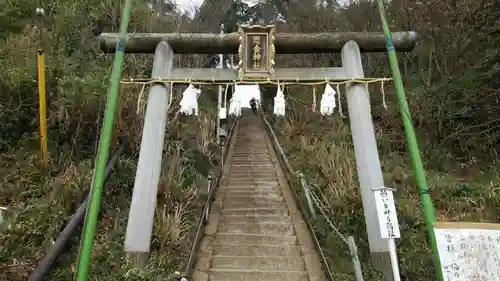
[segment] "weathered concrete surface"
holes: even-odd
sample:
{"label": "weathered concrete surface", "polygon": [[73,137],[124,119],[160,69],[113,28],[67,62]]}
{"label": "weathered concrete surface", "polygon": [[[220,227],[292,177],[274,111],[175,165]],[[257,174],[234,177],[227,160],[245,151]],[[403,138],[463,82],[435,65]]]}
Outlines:
{"label": "weathered concrete surface", "polygon": [[[162,85],[153,85],[150,90],[144,121],[141,144],[132,198],[129,214],[125,239],[125,250],[134,265],[141,267],[145,265],[149,256],[150,245],[153,228],[156,199],[161,169],[162,155],[167,119],[167,109],[169,102],[169,88]],[[165,42],[159,42],[155,54],[152,73],[152,79],[169,79],[173,63],[173,52],[170,46]]]}
{"label": "weathered concrete surface", "polygon": [[[128,33],[125,46],[125,52],[130,53],[152,53],[159,42],[163,40],[169,43],[176,54],[189,54],[193,53],[202,54],[237,54],[239,43],[239,33],[221,34],[187,33]],[[353,40],[358,43],[362,52],[386,52],[386,42],[383,32],[339,32],[337,33],[279,33],[275,35],[275,46],[277,54],[323,53],[339,53],[346,42]],[[401,52],[413,50],[417,39],[417,33],[413,31],[405,32],[393,32],[391,36],[396,51]],[[115,52],[118,39],[118,33],[102,33],[98,38],[101,48],[105,52]]]}
{"label": "weathered concrete surface", "polygon": [[[345,73],[344,69],[340,67],[313,67],[309,68],[276,68],[273,77],[274,80],[285,81],[296,81],[297,79],[302,82],[309,81],[323,81],[326,79],[330,80],[339,79],[345,79],[356,78],[354,77],[348,77]],[[220,69],[212,68],[174,68],[170,76],[170,80],[178,80],[183,81],[187,78],[197,81],[214,82],[227,82],[236,81],[240,79],[236,70],[229,68]]]}
{"label": "weathered concrete surface", "polygon": [[234,137],[234,141],[222,179],[213,203],[209,221],[205,229],[205,236],[197,257],[198,258],[195,269],[196,274],[192,276],[193,281],[236,281],[272,280],[277,281],[326,281],[326,277],[322,270],[320,261],[307,228],[293,198],[261,121],[259,116],[241,116],[238,133]]}

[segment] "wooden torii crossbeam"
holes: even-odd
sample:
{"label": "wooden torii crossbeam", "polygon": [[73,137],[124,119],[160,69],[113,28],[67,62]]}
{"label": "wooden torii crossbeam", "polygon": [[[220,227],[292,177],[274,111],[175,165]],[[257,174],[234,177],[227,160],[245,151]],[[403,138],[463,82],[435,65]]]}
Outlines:
{"label": "wooden torii crossbeam", "polygon": [[[335,53],[339,53],[348,41],[355,41],[358,45],[361,52],[386,52],[386,41],[383,33],[371,32],[321,33],[287,33],[275,34],[274,26],[242,26],[238,33],[224,34],[184,33],[129,33],[123,45],[126,53],[153,53],[160,42],[167,42],[174,54],[239,54],[241,67],[251,63],[243,58],[247,53],[241,50],[242,46],[248,45],[242,39],[246,34],[262,36],[266,38],[272,38],[271,42],[262,42],[262,46],[271,45],[273,49],[265,52],[261,55],[274,60],[274,54]],[[216,84],[242,80],[259,82],[263,80],[309,82],[331,80],[342,80],[361,77],[348,77],[343,67],[282,68],[274,68],[274,64],[267,66],[267,71],[253,71],[249,69],[241,70],[228,69],[192,68],[172,68],[168,79],[163,80],[208,82]],[[397,51],[409,52],[416,46],[417,34],[412,31],[398,32],[392,34],[393,44]],[[99,36],[100,48],[105,52],[115,52],[119,41],[118,33],[104,33]],[[252,73],[252,75],[243,75],[246,73]],[[254,75],[260,73],[264,75]]]}
{"label": "wooden torii crossbeam", "polygon": [[[168,42],[175,54],[237,54],[240,42],[239,39],[240,34],[236,32],[228,34],[184,33],[128,33],[125,45],[125,53],[154,53],[156,47],[162,41]],[[356,41],[359,46],[361,52],[386,52],[386,46],[384,34],[380,32],[343,32],[341,33],[282,33],[276,34],[275,42],[276,54],[298,54],[321,53],[339,53],[347,42],[351,40]],[[392,33],[392,39],[395,49],[399,52],[408,52],[413,50],[417,40],[417,32],[409,31],[407,32],[396,32]],[[111,53],[115,52],[118,39],[118,33],[102,33],[99,37],[100,46],[102,51]]]}

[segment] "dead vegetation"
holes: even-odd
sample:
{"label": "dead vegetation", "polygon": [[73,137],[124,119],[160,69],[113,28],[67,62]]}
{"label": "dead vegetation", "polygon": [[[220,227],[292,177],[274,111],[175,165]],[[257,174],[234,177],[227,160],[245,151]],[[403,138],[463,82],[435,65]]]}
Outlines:
{"label": "dead vegetation", "polygon": [[[438,220],[498,222],[499,218],[495,211],[500,205],[497,194],[500,187],[496,146],[498,142],[498,101],[494,98],[499,89],[495,78],[500,50],[493,42],[499,42],[498,10],[494,9],[495,1],[434,1],[414,2],[401,0],[391,2],[388,13],[392,31],[415,30],[419,33],[419,42],[414,52],[398,54],[401,68],[426,170],[428,183],[431,188]],[[312,112],[312,88],[289,88],[285,95],[289,98],[286,122],[276,123],[275,128],[293,166],[305,173],[308,181],[323,198],[333,222],[347,235],[354,235],[361,250],[366,280],[381,280],[369,264],[368,247],[348,119],[343,119],[338,115],[328,118]],[[371,107],[385,184],[397,189],[396,201],[403,237],[397,242],[403,280],[435,280],[431,253],[416,185],[413,176],[397,100],[390,85],[385,91],[389,109],[384,109],[379,85],[371,85],[370,89]],[[360,1],[332,15],[328,9],[308,8],[302,0],[300,6],[288,5],[289,17],[285,20],[294,24],[290,29],[296,31],[380,31],[378,13],[373,3]],[[347,249],[322,220],[316,225],[337,280],[354,280]],[[386,54],[364,54],[363,59],[366,77],[390,77]],[[303,65],[329,65],[340,62],[336,57],[317,55],[304,56],[288,56],[278,59],[282,64]],[[345,90],[341,87],[344,116],[347,112]],[[300,20],[313,11],[316,13],[315,20]],[[323,89],[317,87],[318,101]]]}
{"label": "dead vegetation", "polygon": [[[101,124],[112,56],[99,53],[93,34],[97,31],[118,31],[122,3],[114,1],[48,1],[45,8],[48,16],[44,23],[44,41],[39,43],[32,1],[10,1],[0,12],[0,176],[0,206],[6,208],[0,221],[0,280],[25,281],[82,199],[90,183],[96,146]],[[391,1],[389,16],[392,30],[417,30],[420,40],[415,52],[398,54],[439,220],[497,221],[499,177],[496,148],[499,138],[498,82],[499,34],[498,18],[500,9],[495,1],[399,1]],[[144,270],[132,270],[123,256],[123,241],[141,134],[142,114],[137,114],[137,97],[141,87],[128,86],[121,89],[120,111],[116,126],[116,137],[125,136],[130,140],[130,146],[105,188],[92,265],[90,280],[122,280],[126,279],[165,280],[179,267],[190,244],[186,238],[203,195],[199,189],[217,154],[212,145],[215,101],[209,96],[202,101],[203,113],[199,120],[177,120],[173,107],[164,150],[164,164],[150,264]],[[353,150],[347,119],[321,117],[310,111],[312,88],[289,88],[288,120],[276,129],[293,165],[305,173],[309,182],[323,195],[333,221],[346,234],[355,234],[364,260],[365,280],[380,280],[367,263],[366,242],[365,232]],[[397,201],[403,236],[398,246],[403,275],[406,280],[433,280],[433,272],[420,205],[406,151],[406,145],[396,101],[390,87],[387,92],[389,110],[382,109],[379,88],[371,89],[372,109],[380,155],[386,184],[398,189]],[[340,8],[336,1],[326,1],[322,7],[312,0],[290,1],[275,0],[262,6],[275,9],[286,23],[279,23],[279,30],[291,32],[360,31],[379,31],[378,14],[372,2],[356,1],[347,8]],[[256,14],[273,21],[276,12],[258,13],[260,8],[246,9],[234,1],[211,1],[200,8],[194,20],[175,10],[159,17],[142,5],[134,7],[130,30],[140,32],[168,32],[172,31],[217,32],[221,19],[225,18],[228,31],[239,21],[249,21]],[[49,119],[51,171],[45,174],[38,167],[37,108],[35,74],[35,52],[40,43],[46,51],[49,100]],[[317,222],[318,228],[337,280],[353,280],[346,249],[322,222]],[[340,63],[336,55],[297,55],[278,58],[278,66],[323,66]],[[75,236],[68,252],[61,260],[50,280],[67,280],[74,275],[78,240]],[[126,77],[148,77],[152,60],[150,56],[131,55],[127,57],[124,68]],[[366,76],[390,76],[384,54],[363,55]],[[206,56],[177,56],[174,63],[188,67],[209,66],[214,58]],[[227,4],[239,12],[228,18]]]}
{"label": "dead vegetation", "polygon": [[[37,119],[38,112],[35,59],[36,51],[40,43],[34,13],[27,1],[11,1],[0,13],[0,21],[12,22],[14,26],[8,30],[0,30],[0,119],[0,206],[4,208],[0,225],[0,280],[26,280],[44,255],[88,191],[91,181],[94,160],[105,107],[105,98],[113,56],[102,54],[97,47],[93,32],[117,31],[122,3],[114,1],[83,1],[49,1],[45,7],[47,17],[44,23],[44,37],[41,43],[46,51],[47,71],[49,146],[51,160],[49,173],[39,169]],[[123,254],[123,243],[133,186],[148,88],[144,90],[142,100],[137,100],[142,87],[124,85],[120,91],[120,103],[112,150],[117,146],[120,138],[128,138],[128,146],[105,187],[90,271],[90,280],[100,280],[103,276],[108,280],[140,279],[145,280],[168,280],[174,271],[180,269],[191,244],[187,238],[195,220],[195,213],[204,198],[203,190],[208,172],[214,168],[219,156],[213,145],[214,107],[213,88],[206,87],[200,102],[202,108],[200,118],[181,118],[176,114],[183,86],[175,85],[164,150],[162,176],[158,195],[150,263],[142,270],[132,269]],[[195,28],[195,20],[180,14],[156,16],[144,5],[137,5],[134,9],[129,30],[140,32],[159,32],[184,31]],[[79,233],[71,241],[66,254],[61,257],[54,271],[47,279],[53,280],[67,280],[74,277],[80,237]],[[123,77],[148,77],[151,71],[152,55],[131,55],[126,58]],[[208,56],[193,56],[175,57],[175,64],[187,67],[199,67],[207,63]],[[24,31],[13,28],[20,24],[27,26]]]}

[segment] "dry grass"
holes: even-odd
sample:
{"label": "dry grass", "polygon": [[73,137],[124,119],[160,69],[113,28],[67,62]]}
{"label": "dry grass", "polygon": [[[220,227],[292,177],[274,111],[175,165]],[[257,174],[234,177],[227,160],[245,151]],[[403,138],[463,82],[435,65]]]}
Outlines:
{"label": "dry grass", "polygon": [[[93,254],[90,279],[97,280],[104,276],[108,279],[119,280],[126,277],[139,276],[148,280],[161,280],[168,279],[176,267],[181,265],[190,243],[186,238],[195,221],[195,211],[202,201],[196,183],[192,179],[196,174],[193,164],[187,160],[189,150],[182,146],[182,138],[175,131],[170,133],[164,151],[163,171],[160,185],[152,246],[152,260],[145,270],[132,270],[128,261],[123,258],[123,242],[135,170],[136,158],[124,155],[114,175],[105,187],[100,219]],[[92,172],[92,161],[84,161],[77,164],[66,156],[61,156],[53,161],[62,165],[54,165],[52,176],[46,176],[37,168],[38,160],[33,150],[18,151],[13,150],[0,156],[0,174],[4,177],[0,193],[0,206],[6,207],[0,240],[0,260],[3,268],[0,272],[0,280],[25,280],[33,270],[37,262],[51,246],[56,236],[77,206],[77,202],[82,199],[89,185]],[[68,280],[74,272],[78,242],[78,237],[72,240],[67,254],[63,256],[50,280]],[[209,132],[213,123],[211,116],[201,115],[199,121],[193,120],[195,132],[199,127],[202,132]],[[212,134],[196,134],[201,148],[208,147],[212,140]]]}
{"label": "dry grass", "polygon": [[[338,115],[328,118],[322,117],[305,108],[303,104],[309,101],[290,103],[288,120],[280,125],[275,125],[275,129],[293,167],[305,173],[308,181],[323,200],[334,223],[347,235],[352,235],[356,238],[362,257],[365,280],[380,280],[380,276],[371,267],[368,261],[368,251],[367,239],[356,171],[356,166],[348,119],[340,119]],[[402,144],[394,141],[393,130],[384,132],[384,123],[377,124],[376,136],[378,144],[384,148],[379,151],[386,185],[397,189],[396,200],[403,238],[398,241],[398,249],[402,275],[407,277],[412,276],[410,280],[430,280],[434,278],[430,247],[427,242],[423,215],[409,160],[406,153],[400,152]],[[427,180],[431,188],[438,219],[448,221],[475,221],[496,222],[498,219],[495,211],[500,207],[500,201],[496,195],[500,187],[500,180],[495,163],[490,163],[491,168],[481,170],[480,166],[471,163],[465,166],[452,161],[438,163],[432,163],[432,167],[440,166],[439,170],[427,169]],[[323,221],[317,220],[315,225],[337,280],[354,280],[347,247],[335,236]],[[430,167],[429,162],[443,157],[429,157],[429,153],[424,147],[426,167]],[[318,128],[329,128],[319,133],[311,133]],[[399,118],[396,111],[391,118]],[[291,99],[301,100],[295,96]]]}
{"label": "dry grass", "polygon": [[[84,0],[43,2],[48,5],[43,44],[46,56],[47,72],[49,150],[51,154],[51,173],[44,173],[38,167],[37,107],[35,73],[35,56],[39,43],[38,31],[30,25],[35,21],[26,8],[33,6],[25,0],[10,1],[0,15],[0,21],[6,12],[16,16],[16,22],[25,27],[23,32],[8,34],[0,39],[0,116],[4,122],[0,122],[0,205],[2,212],[0,223],[0,280],[11,281],[26,280],[84,197],[90,184],[94,160],[105,107],[105,100],[113,56],[100,53],[92,31],[96,22],[102,23],[105,31],[117,31],[122,2]],[[120,88],[120,105],[111,146],[116,148],[118,137],[126,137],[130,144],[104,189],[101,212],[90,271],[90,280],[122,280],[126,279],[155,280],[169,279],[173,270],[179,269],[190,242],[187,236],[195,220],[195,212],[203,200],[198,188],[205,178],[199,172],[199,166],[212,169],[211,163],[217,151],[212,148],[213,138],[214,114],[204,107],[214,108],[210,100],[201,102],[201,117],[190,120],[179,118],[176,114],[182,88],[176,87],[169,113],[169,123],[164,147],[163,168],[157,201],[156,224],[154,229],[150,263],[144,270],[132,270],[123,253],[123,243],[141,138],[141,131],[148,89],[146,88],[138,111],[137,100],[140,87],[129,86]],[[134,5],[129,31],[154,32],[185,31],[193,20],[176,16],[152,17],[145,5]],[[50,280],[69,280],[74,274],[79,242],[79,234],[70,241],[67,253],[62,256]],[[125,58],[123,77],[148,77],[151,71],[152,55],[130,55]],[[176,66],[196,67],[207,60],[206,56],[183,56],[175,58]]]}

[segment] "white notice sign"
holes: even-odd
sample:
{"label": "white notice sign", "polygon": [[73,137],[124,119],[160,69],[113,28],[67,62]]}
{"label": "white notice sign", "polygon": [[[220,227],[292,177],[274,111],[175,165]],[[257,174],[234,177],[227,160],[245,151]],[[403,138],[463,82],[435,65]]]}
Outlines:
{"label": "white notice sign", "polygon": [[375,202],[381,235],[382,239],[383,238],[389,239],[400,238],[400,233],[397,215],[394,201],[393,192],[387,189],[380,189],[374,191]]}
{"label": "white notice sign", "polygon": [[226,119],[227,117],[227,113],[226,108],[222,107],[221,109],[220,107],[219,114],[219,119]]}
{"label": "white notice sign", "polygon": [[435,224],[434,230],[440,258],[444,281],[500,281],[500,224],[478,223],[466,223],[440,222]]}

